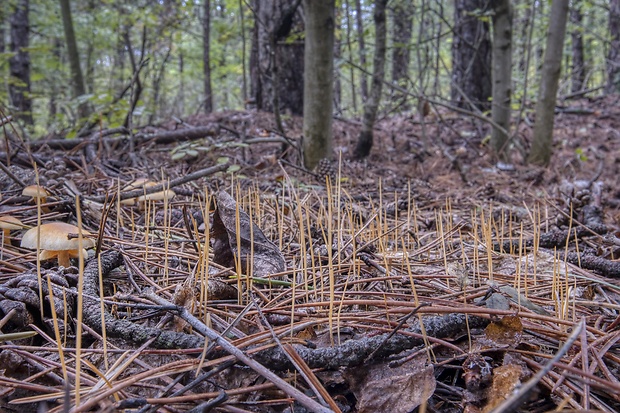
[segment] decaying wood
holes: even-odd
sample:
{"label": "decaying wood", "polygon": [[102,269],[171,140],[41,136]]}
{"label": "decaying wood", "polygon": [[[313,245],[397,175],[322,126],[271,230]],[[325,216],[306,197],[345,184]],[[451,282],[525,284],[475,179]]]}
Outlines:
{"label": "decaying wood", "polygon": [[[95,132],[86,138],[68,139],[56,139],[33,141],[29,143],[31,149],[36,150],[46,146],[51,149],[70,150],[82,145],[101,142],[103,138],[113,144],[126,144],[131,137],[125,136],[109,137],[113,135],[126,135],[130,132],[124,127],[101,132]],[[219,125],[215,124],[211,124],[206,126],[172,131],[167,131],[155,133],[137,133],[133,137],[137,143],[146,143],[150,142],[160,144],[201,139],[210,136],[216,136],[219,132]]]}
{"label": "decaying wood", "polygon": [[[204,338],[187,334],[168,331],[152,327],[148,327],[125,320],[116,318],[105,309],[102,313],[99,301],[91,297],[98,297],[99,267],[96,259],[91,259],[86,266],[84,272],[84,285],[83,308],[84,322],[99,333],[102,331],[101,321],[105,319],[106,334],[111,337],[118,337],[134,343],[141,344],[154,337],[153,346],[159,348],[201,348],[204,344]],[[116,251],[110,251],[100,255],[102,276],[105,277],[113,270],[123,264],[122,255]]]}

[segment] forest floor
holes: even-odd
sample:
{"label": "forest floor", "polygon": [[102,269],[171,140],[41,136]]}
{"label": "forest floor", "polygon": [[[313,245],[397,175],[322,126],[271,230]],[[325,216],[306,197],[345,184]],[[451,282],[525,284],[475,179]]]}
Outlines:
{"label": "forest floor", "polygon": [[[522,121],[515,137],[514,163],[497,167],[484,140],[489,126],[480,121],[445,112],[429,114],[422,125],[417,113],[394,115],[377,121],[373,153],[361,162],[350,158],[361,125],[356,121],[334,120],[336,155],[330,181],[299,168],[299,153],[290,146],[283,154],[283,142],[300,143],[302,119],[283,117],[283,134],[277,130],[273,115],[251,111],[231,111],[190,117],[143,129],[131,139],[119,129],[70,140],[49,137],[25,146],[16,133],[5,131],[2,163],[10,166],[0,173],[0,216],[12,215],[24,222],[24,229],[11,232],[0,253],[0,411],[42,411],[207,412],[280,412],[327,411],[360,412],[620,411],[620,107],[617,95],[589,100],[569,101],[556,115],[553,159],[548,169],[523,164],[521,154],[528,150],[532,122]],[[25,230],[50,221],[69,222],[83,227],[82,246],[97,246],[65,269],[54,260],[38,261],[36,252],[19,246]],[[143,177],[167,187],[177,194],[163,201],[133,202],[132,197],[162,189],[131,183]],[[38,205],[21,193],[24,186],[38,182],[51,193]],[[3,335],[36,330],[35,337]]]}

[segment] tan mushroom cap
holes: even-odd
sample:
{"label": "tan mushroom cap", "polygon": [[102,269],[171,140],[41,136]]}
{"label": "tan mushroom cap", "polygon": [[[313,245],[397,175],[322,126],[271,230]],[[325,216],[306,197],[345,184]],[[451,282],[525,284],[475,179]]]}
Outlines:
{"label": "tan mushroom cap", "polygon": [[9,237],[10,235],[10,231],[24,228],[25,226],[20,220],[12,216],[2,216],[0,219],[0,229],[2,229],[4,242],[5,245],[9,245],[10,241]]}
{"label": "tan mushroom cap", "polygon": [[142,202],[148,200],[162,200],[167,199],[169,200],[173,198],[176,194],[173,190],[167,189],[162,191],[150,194],[140,196],[137,199],[138,202]]}
{"label": "tan mushroom cap", "polygon": [[[135,198],[131,198],[120,201],[121,204],[126,205],[134,205],[137,203],[142,207],[147,200],[162,200],[167,199],[169,200],[175,197],[176,193],[169,189],[167,189],[162,191],[150,194],[142,195]],[[140,188],[147,188],[152,187],[158,185],[158,184],[147,179],[141,178],[131,183],[122,189],[125,191],[129,191],[134,190]]]}
{"label": "tan mushroom cap", "polygon": [[[69,234],[78,234],[79,228],[73,225],[62,222],[50,222],[31,229],[26,232],[22,238],[21,246],[26,248],[33,249],[37,249],[37,232],[40,231],[40,251],[39,259],[44,260],[58,257],[59,265],[67,267],[70,265],[69,258],[78,256],[80,247],[78,237],[69,239]],[[82,248],[89,248],[94,247],[95,243],[93,239],[82,237]],[[82,229],[82,236],[92,235],[87,231]]]}
{"label": "tan mushroom cap", "polygon": [[34,198],[40,198],[44,199],[51,194],[44,188],[44,187],[36,185],[31,185],[26,187],[25,187],[22,192],[23,197],[24,196],[30,196]]}
{"label": "tan mushroom cap", "polygon": [[21,229],[25,227],[25,225],[18,219],[12,216],[4,216],[0,217],[0,228],[5,229],[12,230]]}
{"label": "tan mushroom cap", "polygon": [[[36,185],[31,185],[24,188],[22,192],[22,196],[31,196],[36,203],[37,198],[42,205],[46,202],[47,198],[50,194],[44,187]],[[41,207],[42,212],[47,213],[51,211],[46,205]]]}

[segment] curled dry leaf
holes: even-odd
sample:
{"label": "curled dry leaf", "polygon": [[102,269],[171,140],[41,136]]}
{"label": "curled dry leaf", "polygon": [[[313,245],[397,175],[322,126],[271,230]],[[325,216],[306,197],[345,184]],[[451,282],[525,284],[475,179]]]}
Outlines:
{"label": "curled dry leaf", "polygon": [[[285,271],[286,266],[283,254],[276,245],[267,238],[259,227],[251,221],[249,215],[239,208],[238,215],[239,222],[237,226],[237,203],[227,192],[220,190],[215,196],[217,207],[214,216],[211,236],[213,243],[214,261],[221,265],[234,268],[236,266],[235,259],[238,250],[240,258],[242,272],[246,272],[255,277],[267,277],[273,274]],[[241,241],[237,249],[237,238]],[[239,228],[239,237],[237,237],[237,228]]]}

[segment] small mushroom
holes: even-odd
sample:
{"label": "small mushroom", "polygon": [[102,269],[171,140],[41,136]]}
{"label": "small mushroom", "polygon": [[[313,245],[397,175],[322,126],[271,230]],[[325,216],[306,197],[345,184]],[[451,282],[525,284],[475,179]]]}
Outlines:
{"label": "small mushroom", "polygon": [[[75,258],[79,256],[79,239],[76,237],[70,238],[68,234],[78,234],[79,228],[73,225],[62,222],[50,222],[31,229],[26,232],[22,238],[21,246],[26,248],[33,249],[37,249],[37,232],[40,231],[40,242],[39,247],[41,250],[39,256],[39,260],[47,260],[57,257],[59,265],[66,267],[70,267],[70,258]],[[92,248],[95,244],[95,240],[85,237],[91,235],[88,231],[82,230],[83,239],[82,240],[82,254],[86,254],[85,248]]]}
{"label": "small mushroom", "polygon": [[[176,195],[175,192],[169,189],[166,189],[161,191],[132,198],[127,199],[120,201],[121,204],[126,205],[135,205],[137,203],[140,210],[144,209],[146,201],[153,200],[159,200],[172,199]],[[143,178],[142,178],[135,181],[123,188],[123,191],[131,191],[140,188],[147,188],[159,185],[156,183]]]}
{"label": "small mushroom", "polygon": [[[24,188],[22,192],[22,196],[28,196],[32,197],[36,204],[38,198],[41,204],[44,204],[46,202],[47,198],[50,194],[48,190],[41,186],[35,185],[31,185]],[[50,211],[48,207],[41,207],[42,211],[46,213]]]}
{"label": "small mushroom", "polygon": [[0,227],[3,231],[3,239],[5,245],[10,245],[10,231],[24,228],[25,226],[20,220],[14,217],[10,216],[4,216],[0,218]]}

